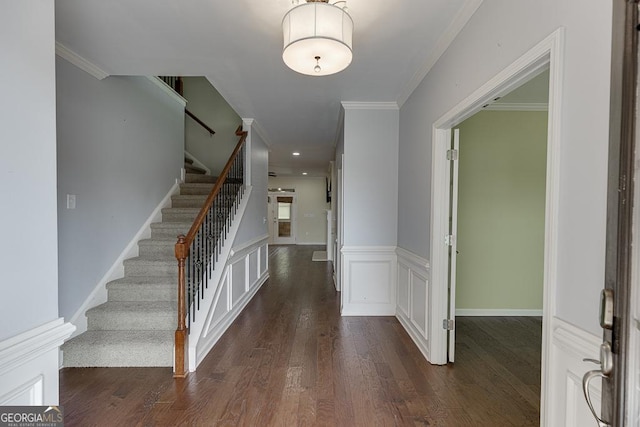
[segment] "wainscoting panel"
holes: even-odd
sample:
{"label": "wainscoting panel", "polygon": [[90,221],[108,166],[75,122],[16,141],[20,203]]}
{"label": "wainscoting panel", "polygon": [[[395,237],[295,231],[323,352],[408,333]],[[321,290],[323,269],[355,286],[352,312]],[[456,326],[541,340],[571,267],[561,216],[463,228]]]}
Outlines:
{"label": "wainscoting panel", "polygon": [[396,269],[397,259],[394,247],[343,247],[342,251],[344,260],[342,300],[342,316],[394,316],[396,309],[396,285],[397,276]]}
{"label": "wainscoting panel", "polygon": [[411,252],[401,248],[397,248],[398,275],[397,280],[397,305],[396,316],[416,345],[420,350],[427,360],[429,360],[429,323],[428,308],[430,292],[429,273],[429,261]]}
{"label": "wainscoting panel", "polygon": [[63,343],[73,332],[75,327],[60,318],[0,342],[0,406],[35,405],[59,405],[58,387],[59,348]]}
{"label": "wainscoting panel", "polygon": [[397,315],[402,315],[406,318],[410,318],[410,281],[411,269],[405,263],[401,262],[400,257],[398,259],[398,270],[397,293]]}
{"label": "wainscoting panel", "polygon": [[[557,318],[553,318],[551,347],[546,392],[542,394],[546,400],[547,413],[543,425],[573,427],[597,425],[589,410],[582,392],[582,377],[586,371],[598,368],[597,366],[583,361],[584,358],[599,359],[599,346],[601,342],[600,338]],[[601,394],[600,381],[594,380],[592,384],[591,394],[594,405],[599,414],[600,398]]]}
{"label": "wainscoting panel", "polygon": [[[268,272],[265,268],[258,276],[261,253],[268,251],[268,236],[265,235],[238,248],[234,248],[226,265],[212,305],[207,317],[202,334],[197,341],[192,337],[189,338],[195,341],[196,360],[190,362],[190,371],[194,371],[199,363],[200,363],[231,324],[237,317],[268,278]],[[251,267],[253,259],[253,268]]]}

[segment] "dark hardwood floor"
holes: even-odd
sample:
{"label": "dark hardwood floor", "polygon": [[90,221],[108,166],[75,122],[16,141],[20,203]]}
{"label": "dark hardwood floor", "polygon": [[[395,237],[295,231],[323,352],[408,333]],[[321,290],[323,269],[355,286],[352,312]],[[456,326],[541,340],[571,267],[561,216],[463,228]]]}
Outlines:
{"label": "dark hardwood floor", "polygon": [[312,252],[322,248],[307,246],[276,246],[270,248],[270,278],[198,368],[184,380],[173,380],[170,368],[67,368],[60,371],[60,403],[64,408],[66,426],[379,426],[539,426],[541,318],[457,318],[456,365],[433,366],[426,361],[394,317],[339,317],[339,295],[334,291],[329,262],[311,262]]}

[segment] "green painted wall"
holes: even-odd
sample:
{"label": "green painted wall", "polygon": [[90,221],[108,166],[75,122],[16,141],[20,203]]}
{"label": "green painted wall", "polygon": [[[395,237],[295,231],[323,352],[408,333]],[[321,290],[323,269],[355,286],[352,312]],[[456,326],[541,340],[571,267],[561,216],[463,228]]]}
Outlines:
{"label": "green painted wall", "polygon": [[519,309],[542,310],[546,156],[547,112],[495,111],[482,111],[460,124],[458,239],[456,309]]}

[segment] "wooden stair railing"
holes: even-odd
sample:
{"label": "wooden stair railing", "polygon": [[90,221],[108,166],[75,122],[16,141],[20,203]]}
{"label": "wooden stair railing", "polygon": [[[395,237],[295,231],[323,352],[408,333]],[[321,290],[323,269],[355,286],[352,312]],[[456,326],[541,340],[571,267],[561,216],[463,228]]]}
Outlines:
{"label": "wooden stair railing", "polygon": [[212,275],[213,269],[221,251],[245,188],[244,178],[245,144],[247,134],[240,125],[235,133],[240,139],[224,168],[187,234],[178,236],[178,240],[175,246],[175,255],[178,262],[178,325],[175,334],[175,345],[174,378],[184,378],[187,374],[188,335],[191,322],[195,320],[195,315]]}
{"label": "wooden stair railing", "polygon": [[[185,95],[184,94],[184,87],[183,78],[179,76],[158,76],[158,78],[162,80],[181,96]],[[193,119],[193,120],[210,133],[210,136],[214,136],[215,132],[214,130],[189,110],[185,107],[185,114]]]}

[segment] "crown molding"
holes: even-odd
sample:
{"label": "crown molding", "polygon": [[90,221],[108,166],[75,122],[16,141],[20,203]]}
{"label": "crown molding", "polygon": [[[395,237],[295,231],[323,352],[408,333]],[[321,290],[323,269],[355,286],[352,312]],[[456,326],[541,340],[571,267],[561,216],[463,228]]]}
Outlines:
{"label": "crown molding", "polygon": [[400,108],[396,102],[352,102],[344,101],[340,103],[345,110],[397,110]]}
{"label": "crown molding", "polygon": [[548,103],[494,103],[483,107],[484,110],[497,111],[548,111]]}
{"label": "crown molding", "polygon": [[262,140],[267,148],[267,149],[271,150],[272,145],[266,135],[265,131],[255,119],[251,118],[242,118],[243,123],[251,127],[252,132],[256,132],[256,133]]}
{"label": "crown molding", "polygon": [[467,0],[462,8],[457,14],[451,23],[439,38],[434,47],[431,54],[404,87],[397,99],[397,104],[401,107],[426,76],[431,69],[437,62],[474,14],[481,5],[483,0]]}
{"label": "crown molding", "polygon": [[91,62],[65,46],[61,43],[56,41],[55,48],[56,55],[66,60],[99,80],[101,80],[109,76],[109,74],[96,65]]}

